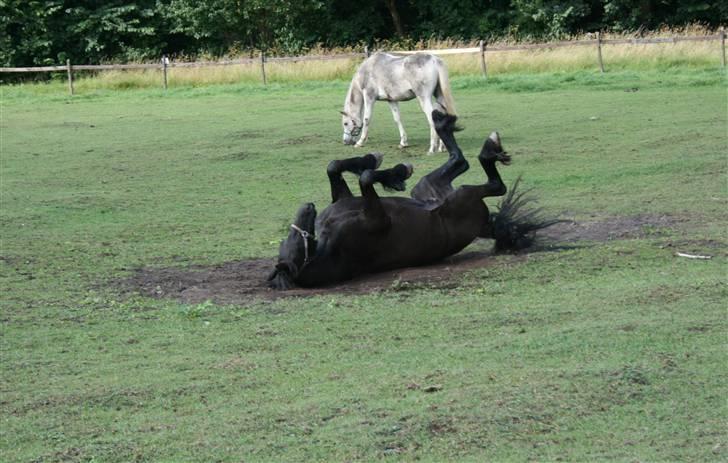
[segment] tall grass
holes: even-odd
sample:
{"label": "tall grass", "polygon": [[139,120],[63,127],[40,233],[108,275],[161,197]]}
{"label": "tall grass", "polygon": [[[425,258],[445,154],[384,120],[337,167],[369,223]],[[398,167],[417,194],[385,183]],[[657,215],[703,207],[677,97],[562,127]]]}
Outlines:
{"label": "tall grass", "polygon": [[[638,45],[626,44],[602,44],[602,52],[605,70],[626,70],[665,69],[678,66],[702,68],[720,66],[721,45],[719,41],[704,41]],[[487,74],[531,73],[550,72],[569,72],[594,69],[598,67],[597,46],[574,46],[545,49],[498,51],[487,51],[486,56]],[[471,75],[481,73],[481,66],[478,54],[447,55],[443,57],[447,64],[452,75]],[[698,25],[693,25],[680,28],[665,28],[638,36],[642,38],[656,38],[712,35],[717,32]],[[469,48],[478,46],[478,41],[428,40],[411,44],[411,48],[417,50],[432,50],[450,48]],[[615,39],[636,38],[635,33],[602,33],[603,40]],[[505,45],[517,45],[522,42],[505,39],[490,42],[489,47],[494,48]],[[594,39],[596,34],[583,34],[565,38],[565,40],[577,41]]]}
{"label": "tall grass", "polygon": [[[699,68],[720,66],[720,44],[716,41],[709,42],[680,42],[673,44],[646,44],[642,45],[622,44],[601,46],[605,71],[626,70],[664,69],[678,66]],[[495,51],[486,53],[487,73],[493,74],[555,72],[560,71],[565,72],[596,69],[598,65],[596,46],[571,46],[550,49]],[[480,56],[472,55],[448,55],[443,57],[448,65],[451,75],[469,75],[481,73]]]}
{"label": "tall grass", "polygon": [[[705,41],[634,45],[630,44],[602,45],[604,66],[607,71],[627,70],[666,69],[677,67],[710,68],[720,66],[720,41]],[[546,49],[504,51],[490,51],[486,53],[488,75],[517,73],[568,72],[597,69],[597,46],[570,46]],[[362,59],[343,58],[338,60],[286,62],[267,62],[265,66],[267,82],[290,83],[308,81],[348,80]],[[170,87],[199,87],[211,85],[242,83],[259,83],[263,80],[260,62],[247,64],[227,65],[168,69],[168,83]],[[127,70],[77,74],[75,86],[79,93],[105,89],[111,90],[158,87],[162,85],[161,70]],[[452,76],[478,75],[482,72],[479,53],[443,55]],[[477,41],[433,40],[405,43],[408,48],[416,50],[476,47]],[[697,26],[681,29],[665,29],[642,36],[650,38],[710,34],[715,32]],[[309,55],[349,53],[351,48],[328,49],[317,48],[310,51]],[[402,49],[402,43],[377,43],[377,49],[390,50]],[[632,34],[604,34],[604,39],[632,37]],[[518,43],[505,39],[490,44],[491,47]],[[594,37],[589,34],[569,38],[573,40],[586,40]],[[65,77],[58,75],[56,84]],[[240,56],[227,56],[234,59]]]}

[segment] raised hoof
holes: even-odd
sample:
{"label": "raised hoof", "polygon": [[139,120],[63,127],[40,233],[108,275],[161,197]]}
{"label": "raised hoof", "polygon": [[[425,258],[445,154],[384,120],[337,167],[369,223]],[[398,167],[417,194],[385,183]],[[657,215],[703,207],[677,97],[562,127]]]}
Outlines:
{"label": "raised hoof", "polygon": [[409,179],[412,176],[414,169],[413,165],[410,163],[405,163],[404,165],[407,170],[406,173],[405,179]]}
{"label": "raised hoof", "polygon": [[500,137],[497,132],[492,132],[486,140],[479,156],[483,160],[492,160],[501,162],[505,165],[509,165],[511,161],[511,157],[503,149]]}
{"label": "raised hoof", "polygon": [[499,135],[497,131],[493,131],[488,138],[494,142],[497,147],[501,148],[502,146],[501,140]]}
{"label": "raised hoof", "polygon": [[432,113],[432,119],[436,130],[457,131],[458,129],[456,126],[457,116],[444,113],[438,110],[434,110]]}
{"label": "raised hoof", "polygon": [[375,157],[376,161],[375,165],[374,170],[378,169],[381,165],[382,164],[384,155],[382,153],[374,152],[369,154]]}

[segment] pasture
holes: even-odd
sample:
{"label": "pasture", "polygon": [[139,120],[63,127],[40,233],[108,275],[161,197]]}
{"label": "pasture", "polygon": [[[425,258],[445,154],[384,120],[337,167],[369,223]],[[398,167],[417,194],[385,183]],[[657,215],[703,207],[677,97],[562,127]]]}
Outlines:
{"label": "pasture", "polygon": [[[728,376],[725,359],[726,319],[726,85],[718,70],[673,68],[660,71],[579,72],[452,78],[453,93],[464,129],[456,138],[471,161],[490,131],[498,129],[514,163],[500,170],[509,186],[520,173],[547,212],[572,221],[554,241],[530,253],[491,256],[476,266],[444,265],[436,278],[409,279],[396,271],[374,291],[326,291],[275,298],[268,295],[207,292],[183,298],[170,287],[134,287],[140,272],[183,275],[249,259],[273,258],[299,204],[313,200],[321,211],[330,197],[325,172],[327,161],[361,152],[342,144],[339,114],[348,81],[261,85],[248,84],[119,92],[100,90],[69,98],[24,87],[3,87],[0,127],[2,350],[0,453],[3,461],[369,461],[373,460],[474,461],[715,461],[728,459],[725,425]],[[413,162],[416,178],[442,163],[445,154],[426,156],[429,134],[421,109],[413,102],[400,105],[412,147],[403,152],[386,103],[376,104],[367,150],[385,152],[384,165]],[[481,182],[485,174],[473,163],[459,183]],[[464,252],[487,252],[491,243],[479,240]],[[711,256],[710,260],[679,257],[677,252]]]}

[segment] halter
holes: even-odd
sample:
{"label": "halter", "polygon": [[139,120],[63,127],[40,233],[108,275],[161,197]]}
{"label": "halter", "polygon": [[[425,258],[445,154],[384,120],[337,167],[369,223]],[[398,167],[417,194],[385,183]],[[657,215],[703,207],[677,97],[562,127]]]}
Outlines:
{"label": "halter", "polygon": [[291,228],[299,233],[303,239],[304,243],[304,249],[305,253],[304,264],[305,266],[309,261],[309,247],[308,240],[311,234],[305,230],[302,229],[295,224],[291,224]]}
{"label": "halter", "polygon": [[356,127],[356,126],[350,131],[344,130],[344,134],[354,138],[359,136],[361,134],[362,128],[360,127]]}

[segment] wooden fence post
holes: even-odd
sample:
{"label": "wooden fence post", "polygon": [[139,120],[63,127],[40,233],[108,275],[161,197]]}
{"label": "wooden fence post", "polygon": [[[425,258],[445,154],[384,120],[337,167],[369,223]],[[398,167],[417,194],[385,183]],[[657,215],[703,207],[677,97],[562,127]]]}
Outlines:
{"label": "wooden fence post", "polygon": [[480,50],[481,65],[482,73],[484,78],[487,78],[487,71],[485,57],[485,51],[486,45],[484,41],[480,40],[479,44]]}
{"label": "wooden fence post", "polygon": [[604,68],[602,54],[602,49],[601,45],[602,43],[600,30],[596,32],[597,42],[598,62],[601,74],[602,73],[604,73]]}
{"label": "wooden fence post", "polygon": [[163,75],[163,84],[164,90],[167,90],[168,86],[167,71],[169,60],[167,56],[163,55],[162,59]]}
{"label": "wooden fence post", "polygon": [[260,57],[261,62],[261,66],[262,80],[264,85],[268,85],[267,84],[265,69],[265,55],[263,50],[261,50]]}
{"label": "wooden fence post", "polygon": [[66,65],[68,82],[70,95],[74,95],[73,78],[72,66],[70,60],[71,59],[67,59]]}
{"label": "wooden fence post", "polygon": [[725,41],[726,35],[725,28],[721,26],[720,30],[721,50],[721,64],[723,69],[727,68],[726,67],[726,60]]}

